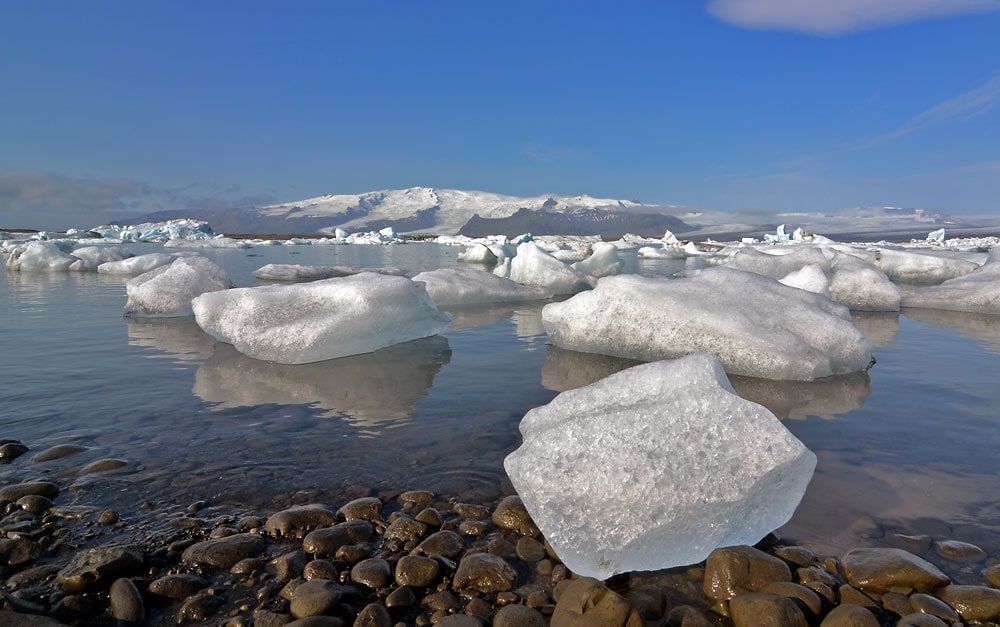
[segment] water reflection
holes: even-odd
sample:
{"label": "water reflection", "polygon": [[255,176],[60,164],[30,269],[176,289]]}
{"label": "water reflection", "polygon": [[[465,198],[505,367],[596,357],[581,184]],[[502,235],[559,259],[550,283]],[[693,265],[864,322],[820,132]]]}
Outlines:
{"label": "water reflection", "polygon": [[983,314],[919,308],[905,308],[903,312],[907,318],[951,329],[968,337],[985,342],[989,344],[991,352],[1000,352],[1000,316]]}
{"label": "water reflection", "polygon": [[291,405],[310,404],[325,411],[325,416],[337,416],[357,427],[381,430],[409,417],[417,401],[426,395],[440,369],[451,360],[451,352],[447,339],[440,335],[388,347],[372,353],[301,365],[287,365],[253,359],[240,353],[229,344],[216,344],[215,354],[196,371],[193,391],[196,396],[221,408],[247,407],[268,404]]}
{"label": "water reflection", "polygon": [[139,347],[153,349],[157,352],[150,353],[152,358],[169,358],[181,362],[202,362],[210,358],[214,353],[216,340],[202,331],[193,318],[125,318],[129,345]]}
{"label": "water reflection", "polygon": [[[798,419],[814,416],[832,418],[861,408],[871,392],[870,380],[866,372],[828,378],[815,381],[781,381],[729,375],[733,387],[740,396],[766,407],[780,419]],[[547,345],[547,357],[542,369],[542,383],[548,389],[560,392],[586,386],[621,370],[637,365],[642,362],[616,357],[578,352]]]}
{"label": "water reflection", "polygon": [[856,325],[872,343],[877,348],[889,346],[896,338],[900,330],[899,312],[872,312],[852,311],[852,317]]}

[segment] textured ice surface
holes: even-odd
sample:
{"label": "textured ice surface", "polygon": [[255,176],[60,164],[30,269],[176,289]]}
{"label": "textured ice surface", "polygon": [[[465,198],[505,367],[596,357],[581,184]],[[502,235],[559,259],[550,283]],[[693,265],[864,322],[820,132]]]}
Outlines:
{"label": "textured ice surface", "polygon": [[228,248],[240,249],[252,247],[252,244],[246,240],[223,237],[218,237],[209,239],[170,239],[163,244],[165,248]]}
{"label": "textured ice surface", "polygon": [[212,261],[200,256],[187,256],[178,258],[168,265],[162,266],[133,278],[126,283],[128,299],[125,308],[125,316],[171,317],[192,315],[191,300],[202,293],[229,289],[232,285],[226,272]]}
{"label": "textured ice surface", "polygon": [[607,242],[594,242],[591,247],[591,254],[586,258],[573,264],[572,267],[583,274],[597,278],[619,274],[624,264],[618,255],[617,248],[614,244]]}
{"label": "textured ice surface", "polygon": [[591,287],[593,279],[562,262],[543,250],[533,240],[518,244],[514,258],[498,266],[494,273],[522,284],[544,287],[556,294],[572,294]]}
{"label": "textured ice surface", "polygon": [[101,263],[97,268],[98,272],[104,274],[113,274],[138,275],[168,264],[173,262],[177,257],[161,253],[152,253],[128,258],[117,261],[112,261]]}
{"label": "textured ice surface", "polygon": [[196,298],[192,304],[196,320],[200,327],[218,340],[232,344],[239,351],[251,357],[288,364],[308,363],[371,352],[395,344],[438,334],[446,328],[451,318],[450,314],[438,311],[423,286],[407,278],[370,273],[292,285],[271,285],[209,293]]}
{"label": "textured ice surface", "polygon": [[552,296],[551,292],[542,287],[522,285],[514,281],[497,276],[489,272],[465,268],[443,268],[418,274],[412,280],[425,283],[426,288],[436,305],[457,305],[528,301],[545,299]]}
{"label": "textured ice surface", "polygon": [[883,248],[876,251],[873,263],[877,267],[894,281],[920,283],[938,283],[967,274],[979,267],[976,263],[966,260],[906,251],[901,251]]}
{"label": "textured ice surface", "polygon": [[70,271],[96,271],[100,265],[110,262],[118,262],[133,257],[133,253],[127,249],[119,247],[99,246],[87,246],[74,249],[71,254],[78,259],[69,268]]}
{"label": "textured ice surface", "polygon": [[173,239],[207,239],[216,237],[208,223],[202,221],[187,219],[177,219],[164,222],[150,223],[123,226],[115,225],[102,225],[91,230],[108,239],[118,239],[129,242],[161,242]]}
{"label": "textured ice surface", "polygon": [[357,268],[345,266],[318,266],[291,264],[268,264],[256,270],[253,274],[255,278],[263,280],[282,281],[308,281],[348,276],[365,272],[377,272],[381,274],[388,274],[401,275],[404,271],[394,268]]}
{"label": "textured ice surface", "polygon": [[587,387],[562,393],[547,405],[529,411],[521,421],[522,445],[505,459],[505,469],[532,518],[563,562],[575,573],[603,579],[622,572],[660,569],[700,562],[716,547],[755,543],[791,518],[815,469],[816,457],[766,409],[736,396],[718,360],[702,352],[677,360],[640,365],[610,376]]}
{"label": "textured ice surface", "polygon": [[821,295],[794,288],[756,274],[721,267],[692,272],[688,277],[676,279],[653,279],[630,275],[601,279],[593,291],[581,293],[561,303],[552,303],[542,308],[543,323],[551,344],[572,350],[611,355],[644,361],[674,358],[701,350],[715,353],[730,373],[773,379],[810,380],[831,375],[865,371],[872,361],[870,342],[852,322],[848,309]]}
{"label": "textured ice surface", "polygon": [[837,252],[830,264],[830,298],[857,311],[898,311],[900,306],[901,290],[881,271],[860,257]]}
{"label": "textured ice surface", "polygon": [[938,285],[925,287],[903,297],[902,302],[903,306],[975,313],[1000,315],[1000,248],[994,248],[987,262],[981,267],[965,275],[948,280]]}
{"label": "textured ice surface", "polygon": [[32,242],[12,248],[5,265],[9,270],[25,272],[63,272],[68,271],[71,265],[79,259],[61,250],[55,243],[47,242]]}
{"label": "textured ice surface", "polygon": [[482,243],[474,243],[458,255],[458,260],[462,262],[485,265],[493,265],[498,261],[498,256],[486,245]]}
{"label": "textured ice surface", "polygon": [[809,264],[789,273],[789,274],[779,280],[782,284],[804,290],[814,293],[829,296],[830,281],[822,266],[818,264]]}

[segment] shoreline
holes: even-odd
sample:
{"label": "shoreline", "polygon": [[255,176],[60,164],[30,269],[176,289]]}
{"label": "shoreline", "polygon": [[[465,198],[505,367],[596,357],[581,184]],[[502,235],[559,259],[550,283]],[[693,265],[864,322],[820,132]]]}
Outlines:
{"label": "shoreline", "polygon": [[[5,599],[0,622],[12,625],[174,625],[209,621],[229,627],[280,625],[298,619],[297,625],[584,625],[752,625],[792,614],[796,624],[851,625],[923,625],[929,622],[905,622],[911,614],[932,614],[950,624],[956,619],[1000,620],[1000,559],[971,544],[919,534],[894,534],[890,548],[857,548],[837,556],[822,556],[770,533],[755,546],[715,550],[706,562],[674,569],[618,574],[604,583],[571,574],[547,545],[517,496],[501,488],[500,497],[478,501],[421,490],[375,490],[359,487],[332,500],[317,503],[315,488],[289,492],[281,510],[249,509],[230,502],[143,502],[127,510],[66,504],[81,487],[44,477],[0,486],[5,540],[0,540]],[[20,442],[4,440],[3,457],[8,464],[71,453],[69,444],[30,454]],[[86,473],[97,477],[118,467],[112,458],[89,463]]]}

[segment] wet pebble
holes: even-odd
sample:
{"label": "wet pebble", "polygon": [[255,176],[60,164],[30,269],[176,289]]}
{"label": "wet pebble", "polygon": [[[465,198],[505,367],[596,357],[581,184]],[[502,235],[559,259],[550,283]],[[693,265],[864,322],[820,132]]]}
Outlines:
{"label": "wet pebble", "polygon": [[63,589],[69,592],[80,592],[96,582],[136,572],[144,565],[144,550],[138,545],[113,545],[94,548],[76,555],[66,567],[59,571],[57,578]]}
{"label": "wet pebble", "polygon": [[109,593],[109,600],[112,616],[119,624],[130,625],[141,625],[145,619],[145,606],[139,590],[131,580],[126,578],[119,578],[112,583]]}
{"label": "wet pebble", "polygon": [[341,586],[327,580],[319,579],[313,579],[302,583],[294,591],[290,607],[291,615],[296,618],[301,618],[311,616],[317,616],[329,613],[340,603],[343,593]]}
{"label": "wet pebble", "polygon": [[12,538],[4,538],[0,539],[0,564],[16,567],[25,565],[31,563],[41,556],[42,552],[41,546],[37,543],[25,537],[16,537]]}
{"label": "wet pebble", "polygon": [[537,536],[539,532],[523,504],[522,500],[519,496],[514,495],[503,498],[492,513],[492,520],[499,529],[509,530],[527,536]]}
{"label": "wet pebble", "polygon": [[153,594],[171,599],[181,600],[188,597],[209,586],[210,582],[206,579],[194,575],[181,573],[166,575],[155,580],[149,583],[149,591]]}
{"label": "wet pebble", "polygon": [[355,564],[351,571],[351,580],[373,589],[380,589],[386,587],[392,579],[392,571],[391,567],[387,561],[379,558],[370,558]]}
{"label": "wet pebble", "polygon": [[546,554],[544,545],[533,538],[525,536],[520,538],[517,542],[516,547],[516,554],[519,559],[529,562],[538,562],[545,558]]}
{"label": "wet pebble", "polygon": [[206,620],[215,613],[223,605],[224,601],[220,598],[212,594],[205,592],[200,592],[184,601],[178,611],[177,622],[180,624],[202,622]]}
{"label": "wet pebble", "polygon": [[968,543],[955,540],[947,540],[937,542],[933,545],[937,554],[943,557],[957,561],[968,562],[979,562],[984,561],[987,557],[987,553],[978,546]]}
{"label": "wet pebble", "polygon": [[995,564],[981,571],[984,577],[991,587],[1000,588],[1000,564]]}
{"label": "wet pebble", "polygon": [[340,508],[339,512],[347,521],[356,520],[363,520],[371,522],[376,522],[381,519],[383,504],[381,500],[376,497],[362,497],[350,501]]}
{"label": "wet pebble", "polygon": [[607,588],[605,584],[592,578],[582,577],[569,583],[559,596],[552,615],[550,625],[554,627],[641,627],[643,623],[638,611],[633,608],[625,598]]}
{"label": "wet pebble", "polygon": [[339,577],[339,571],[333,563],[327,560],[321,559],[316,559],[307,563],[303,571],[303,576],[306,580],[313,579],[318,579],[337,580]]}
{"label": "wet pebble", "polygon": [[423,538],[428,530],[428,525],[406,516],[400,516],[387,527],[383,535],[386,540],[399,540],[403,542],[411,541],[416,542]]}
{"label": "wet pebble", "polygon": [[948,623],[937,617],[932,615],[920,613],[913,613],[902,616],[896,624],[897,627],[948,627]]}
{"label": "wet pebble", "polygon": [[383,605],[376,603],[372,603],[362,608],[354,622],[354,627],[392,627],[393,623],[392,619],[387,609]]}
{"label": "wet pebble", "polygon": [[16,440],[0,440],[0,459],[5,460],[12,460],[28,452],[29,448],[21,442]]}
{"label": "wet pebble", "polygon": [[807,620],[799,608],[789,597],[764,593],[753,592],[739,595],[729,600],[729,609],[731,618],[735,627],[759,627],[763,625],[772,625],[786,627],[808,627]]}
{"label": "wet pebble", "polygon": [[983,586],[957,585],[950,585],[942,588],[933,594],[949,605],[965,620],[991,621],[1000,619],[1000,590]]}
{"label": "wet pebble", "polygon": [[466,555],[461,559],[453,580],[453,584],[456,589],[470,588],[485,593],[498,592],[512,589],[516,578],[516,570],[503,558],[494,555],[479,553]]}
{"label": "wet pebble", "polygon": [[44,450],[34,455],[30,460],[34,463],[40,463],[63,458],[89,450],[88,447],[74,444],[59,444]]}
{"label": "wet pebble", "polygon": [[791,582],[791,572],[786,563],[778,558],[747,545],[727,548],[717,549],[710,554],[706,562],[703,588],[706,595],[715,602],[726,601],[741,593],[760,591],[773,582]]}
{"label": "wet pebble", "polygon": [[396,564],[395,575],[395,582],[400,586],[411,586],[419,588],[425,588],[433,586],[438,580],[440,569],[439,563],[435,560],[428,557],[413,555],[408,555],[400,558]]}
{"label": "wet pebble", "polygon": [[843,556],[842,563],[845,575],[852,585],[866,590],[879,591],[887,591],[897,588],[906,588],[923,592],[928,592],[950,583],[950,579],[934,565],[919,557],[901,549],[891,548],[862,548],[852,550]]}
{"label": "wet pebble", "polygon": [[821,623],[821,627],[880,627],[880,622],[870,610],[860,606],[848,604],[836,607],[825,617]]}
{"label": "wet pebble", "polygon": [[78,471],[78,475],[82,476],[92,474],[112,471],[129,465],[127,461],[122,459],[108,458],[97,460],[86,465]]}
{"label": "wet pebble", "polygon": [[261,536],[256,534],[244,533],[195,543],[183,551],[181,559],[184,563],[205,565],[227,570],[241,560],[259,555],[266,549],[267,543]]}
{"label": "wet pebble", "polygon": [[0,502],[6,503],[10,502],[14,502],[23,497],[31,495],[39,495],[50,499],[54,499],[59,495],[60,489],[56,484],[48,481],[29,481],[0,488]]}
{"label": "wet pebble", "polygon": [[336,515],[322,504],[309,504],[294,507],[278,512],[270,516],[264,525],[265,530],[272,535],[279,536],[298,536],[318,528],[334,524],[336,520]]}
{"label": "wet pebble", "polygon": [[334,556],[338,548],[342,546],[362,543],[368,541],[374,532],[372,524],[366,521],[356,520],[337,524],[332,527],[317,529],[308,533],[303,540],[302,549],[308,553],[320,556]]}
{"label": "wet pebble", "polygon": [[950,623],[960,622],[960,617],[956,611],[946,603],[935,597],[924,593],[913,593],[908,598],[911,611],[926,614],[930,614],[942,619]]}
{"label": "wet pebble", "polygon": [[490,517],[490,509],[484,505],[458,502],[453,504],[453,511],[463,518],[477,520],[482,519],[486,519]]}

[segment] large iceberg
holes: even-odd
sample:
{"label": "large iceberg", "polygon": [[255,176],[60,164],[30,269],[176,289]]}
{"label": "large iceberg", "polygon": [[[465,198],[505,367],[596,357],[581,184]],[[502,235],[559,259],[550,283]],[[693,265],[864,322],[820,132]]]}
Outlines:
{"label": "large iceberg", "polygon": [[885,248],[880,248],[873,254],[873,264],[877,267],[894,281],[917,283],[938,283],[964,275],[976,269],[979,265],[971,261],[943,256],[896,250]]}
{"label": "large iceberg", "polygon": [[142,274],[153,270],[159,267],[172,263],[176,257],[162,253],[150,253],[116,261],[110,261],[102,263],[97,266],[98,273],[107,274],[136,275]]}
{"label": "large iceberg", "polygon": [[662,569],[700,562],[718,547],[754,543],[789,520],[804,493],[817,460],[766,408],[736,396],[717,358],[701,352],[681,359],[634,366],[581,389],[561,393],[547,405],[529,411],[519,424],[524,443],[504,460],[505,470],[532,518],[561,560],[576,574],[604,579],[621,572]]}
{"label": "large iceberg", "polygon": [[120,247],[98,246],[88,246],[78,247],[77,242],[63,240],[58,242],[46,241],[34,241],[18,245],[12,249],[6,263],[6,267],[11,270],[25,272],[64,272],[68,271],[79,272],[94,271],[102,263],[122,260],[134,256],[129,250]]}
{"label": "large iceberg", "polygon": [[543,287],[522,285],[514,281],[497,276],[489,272],[465,268],[443,268],[421,273],[416,275],[413,280],[424,283],[429,294],[437,305],[461,305],[527,301],[548,299],[553,295]]}
{"label": "large iceberg", "polygon": [[183,239],[189,240],[200,239],[210,239],[216,236],[209,224],[202,221],[187,219],[177,219],[164,222],[143,223],[136,225],[104,225],[96,227],[90,230],[108,239],[117,239],[127,242],[162,242]]}
{"label": "large iceberg", "polygon": [[371,352],[395,344],[438,334],[448,326],[451,316],[437,309],[423,285],[404,277],[363,273],[351,276],[290,285],[271,285],[207,293],[194,299],[192,305],[197,324],[210,335],[251,357],[288,364],[308,363]]}
{"label": "large iceberg", "polygon": [[594,280],[590,277],[564,263],[542,249],[533,240],[518,245],[513,259],[506,259],[494,270],[494,274],[504,277],[525,285],[533,285],[545,288],[556,294],[572,294],[591,288]]}
{"label": "large iceberg", "polygon": [[806,380],[866,370],[872,363],[872,344],[852,322],[848,308],[825,297],[785,285],[753,273],[720,267],[691,272],[685,279],[653,279],[630,275],[602,278],[594,290],[577,295],[561,303],[550,303],[543,308],[543,323],[551,344],[572,350],[618,356],[643,361],[654,361],[702,351],[714,352],[730,373],[771,379]]}
{"label": "large iceberg", "polygon": [[206,258],[197,256],[188,256],[178,258],[168,265],[161,266],[131,279],[125,284],[128,298],[125,308],[125,316],[150,317],[175,317],[192,315],[191,300],[202,293],[228,289],[233,286],[225,270]]}
{"label": "large iceberg", "polygon": [[982,266],[965,275],[948,280],[938,285],[925,287],[903,297],[902,305],[906,307],[925,308],[974,313],[1000,315],[1000,248],[994,248],[987,262]]}
{"label": "large iceberg", "polygon": [[382,274],[402,275],[403,271],[397,268],[359,268],[344,266],[325,266],[290,264],[268,264],[254,271],[254,277],[261,280],[294,282],[303,281],[309,281],[348,276],[365,272],[376,272]]}

